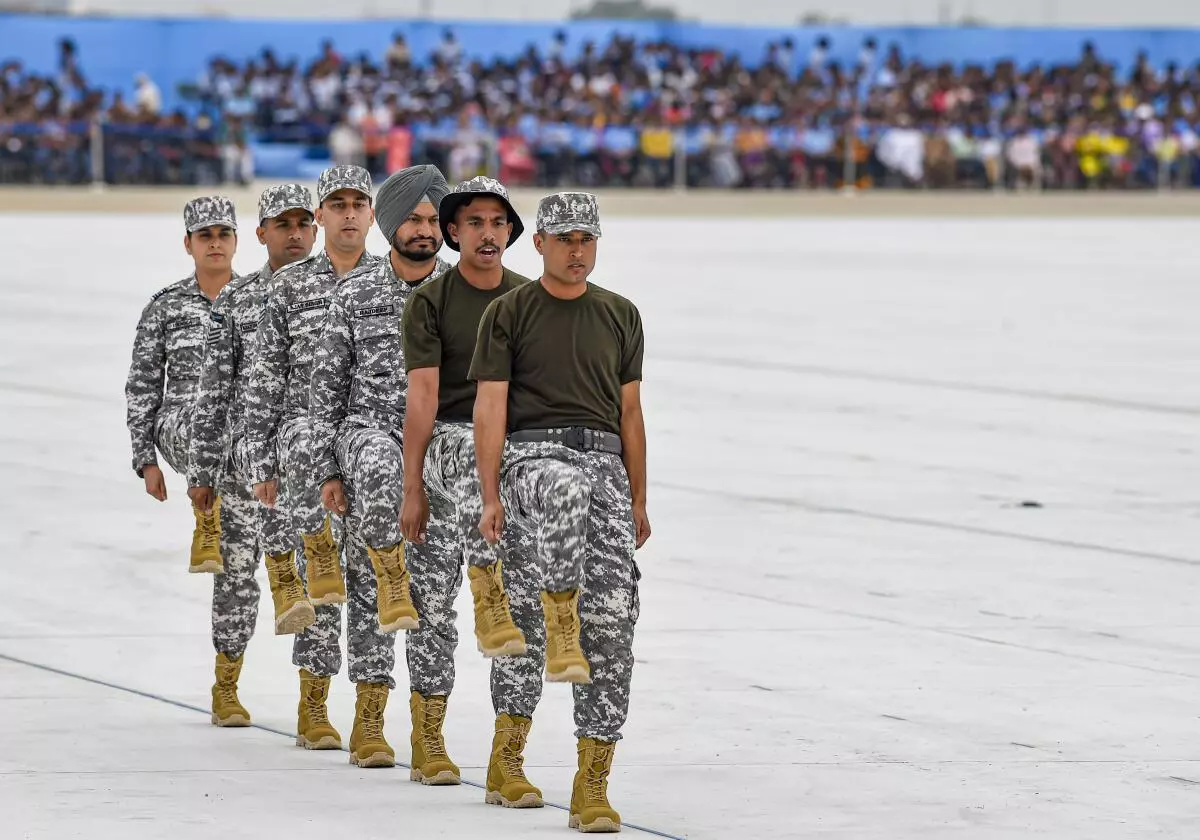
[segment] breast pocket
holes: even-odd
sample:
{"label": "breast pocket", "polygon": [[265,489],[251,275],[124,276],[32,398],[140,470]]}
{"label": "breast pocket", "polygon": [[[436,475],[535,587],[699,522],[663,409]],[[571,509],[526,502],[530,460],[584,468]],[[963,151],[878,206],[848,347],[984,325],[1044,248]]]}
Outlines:
{"label": "breast pocket", "polygon": [[378,316],[358,319],[354,323],[353,331],[357,358],[356,361],[362,374],[369,377],[384,379],[394,377],[398,371],[403,373],[402,354],[399,319],[394,316]]}
{"label": "breast pocket", "polygon": [[200,318],[194,317],[181,317],[168,322],[165,326],[169,375],[175,378],[197,378],[199,373],[206,329]]}
{"label": "breast pocket", "polygon": [[288,330],[290,340],[289,361],[292,367],[311,365],[325,320],[325,308],[316,308],[288,314]]}

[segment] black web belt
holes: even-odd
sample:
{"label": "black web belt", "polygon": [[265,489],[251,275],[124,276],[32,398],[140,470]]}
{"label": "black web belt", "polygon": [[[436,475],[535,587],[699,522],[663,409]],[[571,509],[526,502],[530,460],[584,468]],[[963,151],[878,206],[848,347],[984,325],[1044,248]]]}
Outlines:
{"label": "black web belt", "polygon": [[557,443],[579,451],[598,451],[621,455],[623,450],[620,436],[609,432],[580,427],[523,430],[508,434],[508,440],[514,442],[546,442]]}

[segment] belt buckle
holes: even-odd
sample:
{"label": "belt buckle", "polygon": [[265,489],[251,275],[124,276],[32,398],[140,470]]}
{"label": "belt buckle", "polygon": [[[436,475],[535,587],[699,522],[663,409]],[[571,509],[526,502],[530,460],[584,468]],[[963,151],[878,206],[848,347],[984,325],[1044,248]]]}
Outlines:
{"label": "belt buckle", "polygon": [[566,447],[581,451],[585,448],[585,430],[578,427],[572,427],[565,430],[563,434],[563,442]]}

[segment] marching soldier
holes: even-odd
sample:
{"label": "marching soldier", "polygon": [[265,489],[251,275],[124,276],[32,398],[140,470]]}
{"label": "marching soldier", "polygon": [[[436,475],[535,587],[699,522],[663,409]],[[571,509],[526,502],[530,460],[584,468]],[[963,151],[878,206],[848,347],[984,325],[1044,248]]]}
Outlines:
{"label": "marching soldier", "polygon": [[[144,480],[147,493],[162,502],[167,498],[165,479],[157,461],[156,448],[178,474],[187,475],[189,438],[204,345],[214,301],[234,278],[232,261],[237,245],[235,207],[226,197],[215,196],[192,199],[184,207],[184,247],[196,266],[192,275],[157,292],[143,311],[138,324],[126,388],[127,422],[132,441],[134,471]],[[191,550],[189,572],[218,574],[214,586],[214,643],[218,649],[213,700],[213,722],[219,725],[249,725],[248,715],[221,713],[231,695],[236,702],[236,682],[243,642],[219,638],[215,617],[217,612],[256,610],[258,592],[245,589],[231,596],[225,586],[245,576],[240,567],[227,577],[222,557],[222,531],[218,499],[206,508],[193,505],[196,523]],[[238,534],[241,526],[236,521],[225,524],[226,537]],[[238,662],[230,661],[222,647],[237,654]]]}
{"label": "marching soldier", "polygon": [[379,189],[376,221],[391,246],[389,258],[351,273],[334,291],[313,366],[309,412],[314,476],[327,511],[347,517],[346,568],[349,594],[348,613],[351,652],[360,658],[351,662],[350,677],[357,684],[358,708],[371,710],[351,737],[351,761],[361,766],[394,766],[394,751],[383,737],[383,712],[394,683],[391,674],[394,663],[395,630],[417,628],[419,616],[412,602],[398,523],[401,483],[401,437],[406,390],[400,333],[401,314],[413,290],[448,266],[437,255],[442,240],[437,234],[436,203],[448,189],[440,172],[432,166],[418,166],[395,173]]}
{"label": "marching soldier", "polygon": [[[492,657],[492,699],[496,717],[485,802],[511,807],[541,807],[541,793],[523,774],[523,749],[541,693],[545,635],[539,602],[540,567],[507,539],[506,554],[518,561],[502,564],[478,531],[481,503],[471,424],[476,385],[467,378],[481,317],[490,302],[530,280],[502,266],[503,252],[519,238],[524,228],[501,183],[481,176],[461,183],[440,204],[440,223],[446,243],[462,255],[457,266],[418,289],[406,307],[402,327],[404,358],[409,378],[404,433],[404,487],[401,520],[421,627],[408,635],[408,659],[415,706],[442,711],[454,684],[454,655],[457,642],[453,604],[460,588],[465,553],[474,603],[476,641],[481,652]],[[414,721],[414,768],[421,759],[419,718]],[[517,583],[511,605],[502,578]],[[450,765],[442,770],[457,781],[457,769]],[[422,767],[423,779],[436,775]]]}
{"label": "marching soldier", "polygon": [[[263,519],[282,515],[259,504],[249,486],[245,447],[245,396],[254,344],[266,288],[274,274],[288,264],[308,257],[316,237],[310,191],[296,183],[267,188],[260,198],[257,237],[268,249],[268,262],[258,271],[236,279],[224,288],[213,305],[193,417],[188,460],[189,496],[201,511],[210,511],[218,497],[223,501],[222,550],[225,570],[214,577],[213,638],[218,654],[218,667],[233,673],[232,688],[223,692],[222,707],[213,709],[219,723],[237,716],[249,720],[249,714],[236,699],[236,674],[257,620],[259,588],[254,576],[261,551],[259,535]],[[316,619],[296,570],[292,552],[267,556],[266,564],[273,599],[276,634],[297,633]]]}
{"label": "marching soldier", "polygon": [[620,831],[620,817],[607,800],[607,780],[628,709],[634,628],[639,611],[635,550],[647,541],[645,433],[640,398],[644,340],[640,315],[631,301],[587,281],[595,265],[600,228],[596,197],[585,193],[560,193],[541,200],[534,243],[544,262],[540,281],[526,284],[491,303],[483,315],[469,377],[478,383],[474,414],[474,431],[483,502],[480,530],[491,544],[501,539],[506,513],[537,534],[538,552],[545,562],[546,582],[541,597],[547,632],[546,669],[550,681],[573,681],[578,759],[568,825],[583,832]]}
{"label": "marching soldier", "polygon": [[[314,355],[332,293],[352,270],[380,262],[365,250],[366,237],[373,220],[370,174],[362,167],[341,165],[324,170],[318,181],[316,219],[325,231],[325,249],[319,254],[279,270],[267,287],[246,396],[246,436],[247,474],[261,503],[281,509],[283,516],[265,518],[261,546],[268,555],[279,556],[294,551],[311,602],[316,608],[316,621],[295,635],[292,661],[300,670],[301,701],[298,708],[297,745],[312,749],[341,749],[341,736],[328,720],[325,702],[331,677],[340,670],[341,604],[347,599],[339,549],[329,518],[322,511],[309,450],[308,404]],[[362,656],[352,624],[348,655],[352,675],[359,668]],[[359,707],[354,727],[381,716]]]}

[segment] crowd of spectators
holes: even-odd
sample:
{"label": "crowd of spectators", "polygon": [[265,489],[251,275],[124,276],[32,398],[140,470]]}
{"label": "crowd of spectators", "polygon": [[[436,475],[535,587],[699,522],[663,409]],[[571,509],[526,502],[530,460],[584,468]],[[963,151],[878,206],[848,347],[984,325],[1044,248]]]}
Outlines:
{"label": "crowd of spectators", "polygon": [[1144,55],[1120,75],[1088,43],[1068,66],[932,66],[868,39],[849,65],[829,60],[829,43],[821,38],[802,56],[790,39],[771,44],[759,61],[744,62],[719,51],[615,38],[606,45],[584,44],[572,61],[565,33],[510,60],[485,63],[469,58],[449,30],[432,56],[414,56],[400,33],[383,55],[343,55],[328,41],[312,61],[280,60],[269,47],[247,62],[216,56],[200,79],[178,91],[188,110],[162,114],[162,96],[151,80],[141,77],[130,102],[87,88],[74,47],[65,42],[57,79],[23,75],[15,65],[0,70],[0,181],[16,170],[38,180],[79,179],[90,172],[90,134],[75,129],[103,116],[105,176],[115,182],[246,180],[252,175],[251,141],[302,144],[339,162],[363,162],[378,176],[419,161],[437,164],[454,181],[487,170],[514,184],[609,186],[613,185],[814,188],[853,184],[862,187],[1148,188],[1199,184],[1200,67],[1152,66]]}

